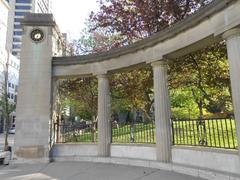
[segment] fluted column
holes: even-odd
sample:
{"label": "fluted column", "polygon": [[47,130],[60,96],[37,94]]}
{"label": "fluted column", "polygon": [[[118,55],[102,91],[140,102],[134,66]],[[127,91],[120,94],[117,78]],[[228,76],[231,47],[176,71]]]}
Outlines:
{"label": "fluted column", "polygon": [[111,116],[110,112],[111,110],[110,95],[109,82],[108,78],[106,74],[96,76],[98,77],[98,155],[103,157],[107,157],[110,156],[110,143],[111,136],[110,132],[111,128],[110,123]]}
{"label": "fluted column", "polygon": [[152,63],[154,75],[154,96],[155,114],[156,136],[156,146],[157,160],[158,160],[165,163],[171,162],[171,138],[170,117],[170,105],[168,88],[167,71],[167,65],[166,63],[162,61]]}
{"label": "fluted column", "polygon": [[[225,32],[223,35],[223,37],[226,41],[227,47],[228,58],[230,69],[231,88],[232,92],[232,97],[234,109],[234,114],[236,123],[237,133],[238,143],[238,147],[240,147],[240,28],[236,28]],[[238,148],[239,150],[239,157],[240,155],[240,148]]]}

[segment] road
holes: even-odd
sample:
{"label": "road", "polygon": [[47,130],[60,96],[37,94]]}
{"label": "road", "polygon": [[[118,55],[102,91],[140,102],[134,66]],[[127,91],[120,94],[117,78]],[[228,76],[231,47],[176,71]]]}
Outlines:
{"label": "road", "polygon": [[[0,134],[0,151],[3,150],[4,146],[4,134]],[[14,135],[13,134],[9,134],[8,140],[9,146],[13,146],[14,142]]]}

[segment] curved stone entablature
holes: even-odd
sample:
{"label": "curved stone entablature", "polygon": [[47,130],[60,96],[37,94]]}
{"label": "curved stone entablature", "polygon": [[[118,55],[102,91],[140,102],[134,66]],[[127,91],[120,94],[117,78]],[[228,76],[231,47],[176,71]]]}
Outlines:
{"label": "curved stone entablature", "polygon": [[101,74],[113,71],[124,69],[141,64],[154,62],[165,58],[169,59],[173,59],[202,48],[209,44],[222,40],[220,35],[225,31],[240,25],[240,18],[239,13],[240,5],[240,1],[234,0],[216,0],[211,3],[200,10],[196,13],[166,29],[150,37],[124,47],[106,52],[97,54],[93,54],[81,56],[65,57],[54,57],[52,62],[53,66],[53,77],[79,76]]}

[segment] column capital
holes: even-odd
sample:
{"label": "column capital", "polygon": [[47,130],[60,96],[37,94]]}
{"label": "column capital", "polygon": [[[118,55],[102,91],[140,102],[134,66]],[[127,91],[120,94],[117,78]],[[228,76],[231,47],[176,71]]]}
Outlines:
{"label": "column capital", "polygon": [[161,61],[156,61],[152,63],[151,64],[152,67],[163,66],[167,66],[168,64],[167,60],[159,60]]}
{"label": "column capital", "polygon": [[235,37],[240,36],[240,28],[234,28],[232,29],[231,29],[227,31],[224,32],[222,36],[223,39],[227,40],[227,39]]}
{"label": "column capital", "polygon": [[97,75],[96,74],[97,78],[101,78],[106,79],[108,78],[108,74],[107,73],[105,74],[98,74]]}

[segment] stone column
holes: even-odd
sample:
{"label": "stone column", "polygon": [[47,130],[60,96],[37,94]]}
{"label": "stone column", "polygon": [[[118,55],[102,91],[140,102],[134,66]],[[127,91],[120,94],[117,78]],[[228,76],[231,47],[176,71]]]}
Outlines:
{"label": "stone column", "polygon": [[102,74],[97,76],[98,78],[98,155],[102,157],[106,157],[110,156],[110,154],[111,132],[110,134],[111,128],[110,123],[111,117],[111,113],[110,115],[111,110],[110,95],[109,82],[108,78],[106,74]]}
{"label": "stone column", "polygon": [[166,63],[162,61],[152,63],[154,75],[154,103],[155,114],[156,136],[156,146],[157,160],[161,161],[162,162],[167,163],[171,162],[171,138],[170,117],[170,105],[168,88],[167,71],[167,63]]}
{"label": "stone column", "polygon": [[16,111],[16,131],[14,147],[14,154],[16,159],[20,161],[29,159],[34,159],[37,161],[49,161],[49,148],[50,132],[51,110],[52,68],[53,31],[55,26],[52,15],[48,14],[27,14],[22,22],[23,28],[22,46],[21,51],[20,74],[18,100]]}
{"label": "stone column", "polygon": [[[238,147],[240,147],[240,32],[240,28],[236,28],[225,32],[222,37],[226,40],[228,57],[230,69],[231,88],[232,90],[232,97],[234,109],[234,114],[236,123],[237,133]],[[239,149],[239,157],[240,155],[240,148]]]}

